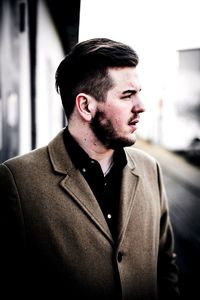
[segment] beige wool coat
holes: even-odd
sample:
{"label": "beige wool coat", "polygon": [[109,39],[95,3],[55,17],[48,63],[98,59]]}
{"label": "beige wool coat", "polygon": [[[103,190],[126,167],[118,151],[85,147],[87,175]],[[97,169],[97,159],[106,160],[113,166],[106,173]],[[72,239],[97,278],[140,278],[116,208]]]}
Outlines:
{"label": "beige wool coat", "polygon": [[125,148],[128,163],[123,171],[119,220],[119,234],[117,243],[115,244],[98,203],[81,173],[72,163],[64,145],[62,131],[47,146],[33,151],[28,154],[8,160],[0,166],[0,182],[1,198],[0,202],[1,252],[1,272],[3,276],[2,285],[8,295],[12,294],[19,295],[21,299],[50,299],[111,299],[140,300],[144,299],[153,300],[158,299],[158,286],[167,299],[175,299],[176,289],[177,271],[174,262],[175,257],[174,253],[173,236],[170,223],[166,198],[159,166],[155,160],[143,152],[132,147]]}

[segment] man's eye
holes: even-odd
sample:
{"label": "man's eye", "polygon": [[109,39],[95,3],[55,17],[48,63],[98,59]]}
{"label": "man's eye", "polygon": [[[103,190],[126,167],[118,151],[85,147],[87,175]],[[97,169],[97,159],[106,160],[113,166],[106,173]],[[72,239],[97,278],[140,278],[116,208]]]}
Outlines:
{"label": "man's eye", "polygon": [[133,94],[128,94],[130,95],[123,96],[122,99],[130,99],[131,98]]}

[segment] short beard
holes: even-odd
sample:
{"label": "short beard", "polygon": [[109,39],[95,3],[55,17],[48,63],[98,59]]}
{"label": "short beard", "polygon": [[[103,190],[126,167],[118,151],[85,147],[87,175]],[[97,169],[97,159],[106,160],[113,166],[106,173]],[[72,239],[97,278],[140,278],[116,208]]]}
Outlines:
{"label": "short beard", "polygon": [[131,140],[126,138],[122,137],[119,136],[114,128],[112,123],[107,117],[105,112],[98,110],[97,111],[90,124],[90,126],[94,134],[99,141],[108,149],[115,149],[133,145],[136,141],[136,137]]}

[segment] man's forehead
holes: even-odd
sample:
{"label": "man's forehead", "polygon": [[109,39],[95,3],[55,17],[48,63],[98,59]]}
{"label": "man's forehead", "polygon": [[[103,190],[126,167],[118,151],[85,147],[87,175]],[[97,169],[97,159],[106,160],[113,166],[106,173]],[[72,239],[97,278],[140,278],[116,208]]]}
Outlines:
{"label": "man's forehead", "polygon": [[126,88],[136,88],[140,83],[138,73],[136,67],[117,67],[115,68],[109,68],[108,72],[113,81],[115,87],[116,85],[121,87],[122,88],[123,88],[125,84]]}
{"label": "man's forehead", "polygon": [[135,67],[113,67],[108,69],[108,73],[114,78],[121,77],[125,79],[128,79],[132,77],[138,77],[138,76],[137,68]]}

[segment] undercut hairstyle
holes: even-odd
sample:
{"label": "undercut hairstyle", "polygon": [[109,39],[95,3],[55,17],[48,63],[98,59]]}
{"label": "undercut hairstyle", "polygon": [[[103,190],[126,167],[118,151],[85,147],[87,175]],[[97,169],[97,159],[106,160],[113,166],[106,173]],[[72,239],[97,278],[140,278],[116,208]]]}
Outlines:
{"label": "undercut hairstyle", "polygon": [[56,70],[55,81],[56,90],[60,94],[64,110],[67,118],[69,119],[74,108],[76,96],[80,93],[85,93],[90,95],[96,99],[96,101],[105,101],[108,90],[112,88],[113,83],[108,73],[109,68],[120,67],[136,67],[139,61],[137,53],[129,46],[120,42],[105,38],[96,38],[88,40],[76,44],[61,62]]}

